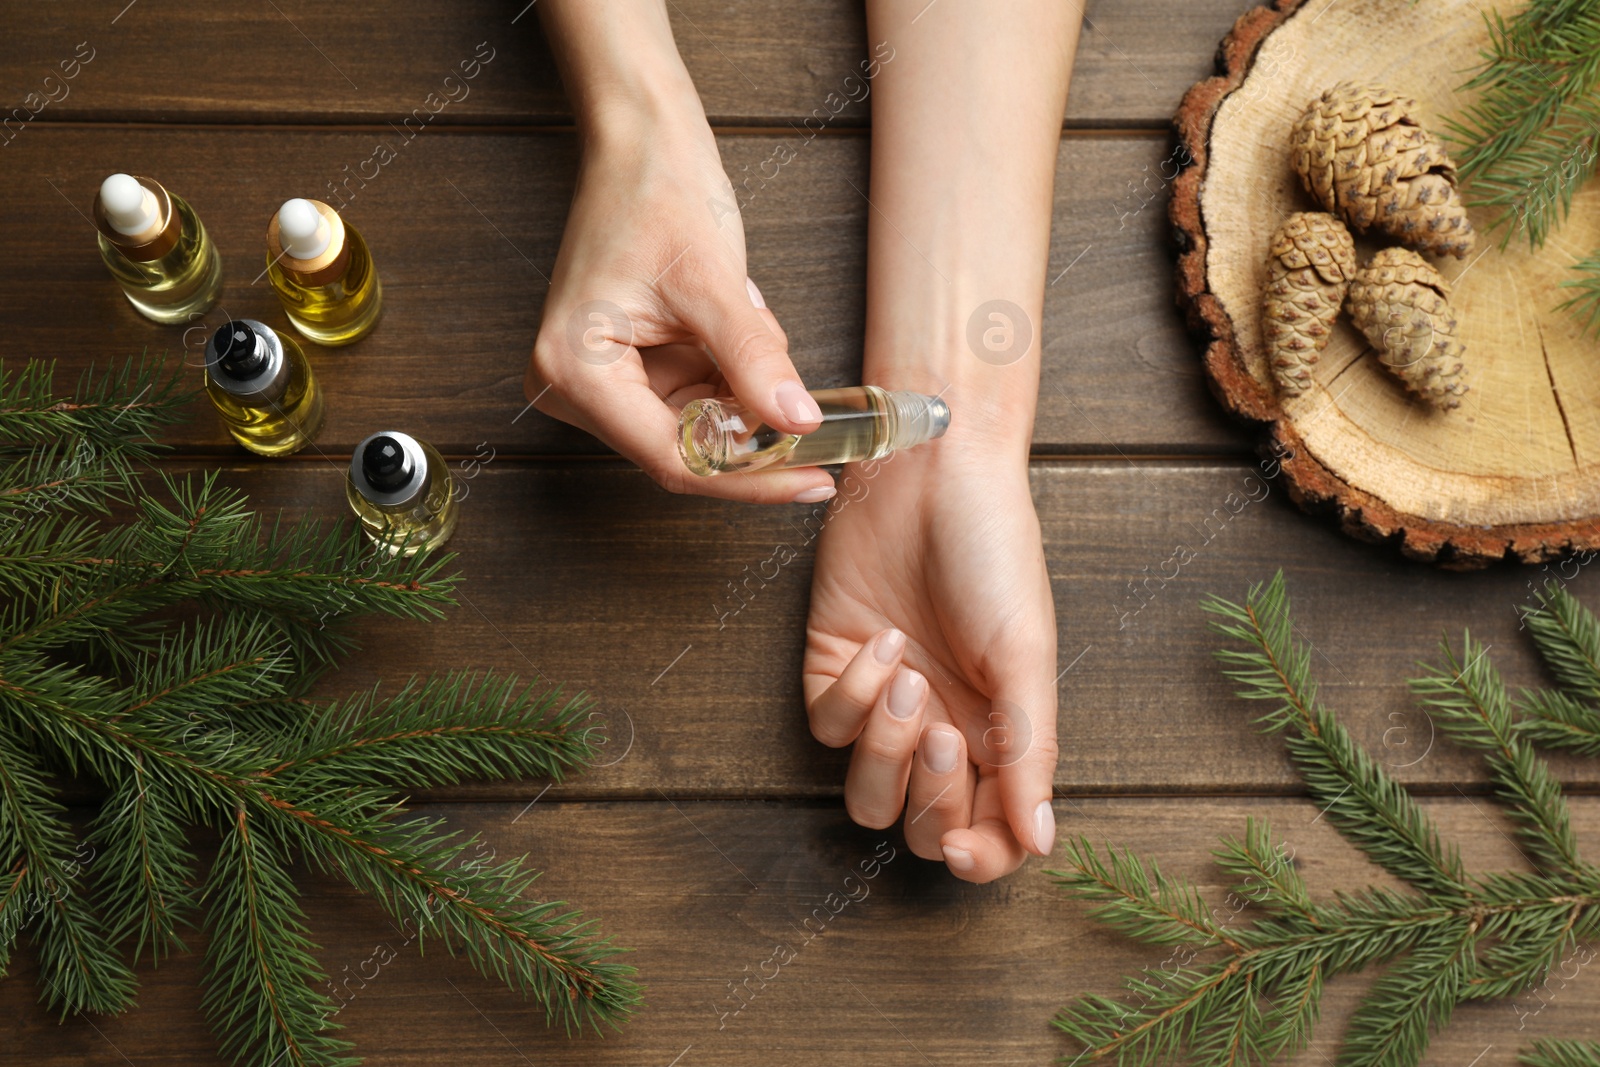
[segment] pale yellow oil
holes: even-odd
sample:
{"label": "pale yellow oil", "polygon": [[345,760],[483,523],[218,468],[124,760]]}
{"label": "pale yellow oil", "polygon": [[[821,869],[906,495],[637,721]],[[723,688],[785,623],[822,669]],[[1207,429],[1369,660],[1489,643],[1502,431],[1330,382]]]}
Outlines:
{"label": "pale yellow oil", "polygon": [[304,286],[290,278],[279,264],[268,254],[268,277],[292,325],[306,338],[324,346],[339,346],[355,342],[372,330],[379,318],[382,300],[381,285],[365,241],[354,227],[345,222],[344,230],[350,253],[346,274],[340,279],[322,286]]}
{"label": "pale yellow oil", "polygon": [[219,299],[222,287],[222,270],[219,254],[198,217],[184,200],[169,192],[170,203],[180,218],[180,237],[173,249],[155,260],[144,262],[131,260],[103,234],[98,235],[100,251],[104,262],[134,308],[153,321],[169,324],[190,321],[193,316],[209,310]]}
{"label": "pale yellow oil", "polygon": [[312,441],[322,426],[325,410],[323,394],[303,351],[294,339],[278,333],[290,368],[288,384],[283,395],[275,402],[247,405],[207,377],[207,393],[233,437],[246,448],[261,455],[276,456],[294,453]]}
{"label": "pale yellow oil", "polygon": [[744,408],[734,413],[714,400],[694,401],[685,408],[680,452],[693,473],[704,475],[723,472],[847,463],[880,456],[888,449],[892,429],[884,392],[872,386],[811,391],[824,416],[818,428],[804,435],[791,434],[766,424]]}
{"label": "pale yellow oil", "polygon": [[421,551],[437,548],[451,536],[457,524],[459,503],[453,492],[453,480],[443,457],[429,443],[418,441],[427,459],[427,484],[414,500],[407,505],[383,506],[368,500],[347,476],[347,498],[368,537],[384,551],[409,557]]}

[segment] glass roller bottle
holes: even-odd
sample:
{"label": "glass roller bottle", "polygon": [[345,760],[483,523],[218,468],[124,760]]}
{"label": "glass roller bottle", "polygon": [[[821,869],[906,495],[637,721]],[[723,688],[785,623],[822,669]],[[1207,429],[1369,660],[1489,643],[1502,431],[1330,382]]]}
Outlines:
{"label": "glass roller bottle", "polygon": [[810,391],[824,415],[818,428],[801,436],[771,427],[733,398],[696,399],[685,406],[679,421],[678,449],[689,471],[702,476],[776,468],[812,466],[870,460],[941,437],[949,427],[950,409],[941,398],[908,391],[889,391],[872,385]]}

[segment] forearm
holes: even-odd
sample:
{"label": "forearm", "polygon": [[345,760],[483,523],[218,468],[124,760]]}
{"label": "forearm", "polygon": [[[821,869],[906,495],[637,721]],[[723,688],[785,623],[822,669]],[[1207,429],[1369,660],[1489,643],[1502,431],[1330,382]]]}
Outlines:
{"label": "forearm", "polygon": [[704,114],[690,76],[679,57],[663,0],[543,0],[538,6],[542,24],[574,110],[577,125],[586,138],[616,130],[629,133],[641,120],[658,121],[663,119],[704,121]]}
{"label": "forearm", "polygon": [[[1026,455],[1036,403],[1053,184],[1066,89],[1078,37],[1078,9],[1060,0],[1013,0],[1001,6],[946,0],[868,0],[869,40],[895,49],[874,80],[864,382],[943,393],[953,408],[951,435]],[[975,321],[976,354],[968,330],[982,305],[1006,300],[1022,317],[999,306]]]}

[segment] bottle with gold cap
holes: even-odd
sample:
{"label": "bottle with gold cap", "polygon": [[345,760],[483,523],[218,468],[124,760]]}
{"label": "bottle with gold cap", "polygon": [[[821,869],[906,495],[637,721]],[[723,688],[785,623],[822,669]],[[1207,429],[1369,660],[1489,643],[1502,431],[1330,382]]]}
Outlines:
{"label": "bottle with gold cap", "polygon": [[184,322],[214,306],[223,288],[220,258],[201,222],[188,203],[151,178],[118,173],[105,178],[94,203],[93,214],[102,259],[134,308],[150,319],[163,323]]}
{"label": "bottle with gold cap", "polygon": [[233,437],[251,451],[267,456],[288,455],[310,443],[322,426],[325,407],[323,397],[304,352],[293,339],[256,320],[242,319],[222,324],[211,337],[206,348],[206,391]]}
{"label": "bottle with gold cap", "polygon": [[389,553],[410,556],[420,551],[433,549],[447,541],[456,526],[459,502],[453,492],[453,479],[441,454],[430,445],[398,431],[384,431],[370,435],[359,444],[353,453],[347,479],[347,497],[367,536]]}
{"label": "bottle with gold cap", "polygon": [[286,201],[268,224],[268,278],[295,329],[309,339],[327,347],[357,342],[375,326],[381,309],[381,287],[365,241],[332,207],[320,201],[297,198]]}

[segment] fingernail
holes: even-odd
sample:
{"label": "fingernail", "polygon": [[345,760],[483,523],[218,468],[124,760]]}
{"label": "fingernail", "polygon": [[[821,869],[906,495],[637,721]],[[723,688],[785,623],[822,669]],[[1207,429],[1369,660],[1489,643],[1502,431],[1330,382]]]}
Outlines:
{"label": "fingernail", "polygon": [[798,381],[791,380],[780,383],[776,390],[775,395],[778,404],[788,417],[797,422],[821,422],[822,414],[816,402]]}
{"label": "fingernail", "polygon": [[761,292],[751,278],[747,277],[746,282],[747,292],[755,308],[765,308],[766,306]]}
{"label": "fingernail", "polygon": [[887,708],[891,716],[901,720],[908,720],[917,712],[922,695],[926,687],[926,682],[921,673],[902,667],[896,674],[891,683],[887,703]]}
{"label": "fingernail", "polygon": [[947,863],[953,870],[963,872],[972,870],[975,865],[975,860],[971,853],[965,850],[948,846],[942,846],[942,851]]}
{"label": "fingernail", "polygon": [[836,495],[837,491],[836,487],[831,485],[815,487],[802,491],[793,498],[793,502],[803,504],[820,502],[831,498]]}
{"label": "fingernail", "polygon": [[886,665],[894,661],[904,646],[905,638],[904,633],[895,628],[890,628],[879,635],[874,644],[874,656],[880,664]]}
{"label": "fingernail", "polygon": [[1055,841],[1055,820],[1050,800],[1040,801],[1034,816],[1034,834],[1037,851],[1042,855],[1047,855],[1053,848]]}
{"label": "fingernail", "polygon": [[947,775],[955,769],[958,749],[957,738],[953,731],[941,728],[928,730],[923,739],[923,757],[925,764],[930,772],[937,775]]}

